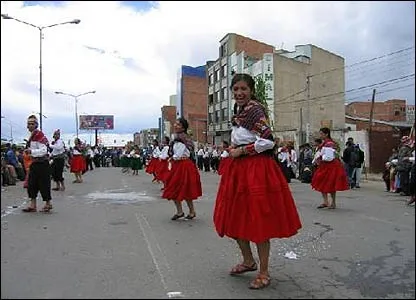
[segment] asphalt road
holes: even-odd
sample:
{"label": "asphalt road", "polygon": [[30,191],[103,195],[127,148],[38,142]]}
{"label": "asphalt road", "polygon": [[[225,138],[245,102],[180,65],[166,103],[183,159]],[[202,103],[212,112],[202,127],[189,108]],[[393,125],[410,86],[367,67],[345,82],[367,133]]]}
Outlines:
{"label": "asphalt road", "polygon": [[[19,211],[25,204],[26,194],[20,181],[17,186],[7,187],[1,194],[1,298],[208,298],[321,298],[388,298],[415,299],[415,208],[404,205],[407,198],[384,192],[383,182],[363,181],[361,189],[339,193],[337,210],[319,210],[315,208],[320,202],[320,194],[311,190],[309,185],[294,181],[290,183],[304,228],[293,238],[273,240],[270,267],[272,282],[267,289],[256,291],[248,290],[248,283],[255,274],[249,273],[239,277],[228,276],[229,269],[240,261],[239,252],[233,240],[218,237],[213,227],[212,216],[219,177],[214,173],[201,173],[204,195],[196,202],[197,218],[193,220],[170,221],[175,205],[160,198],[160,185],[151,182],[151,178],[142,171],[138,176],[122,174],[119,168],[100,168],[87,173],[82,184],[72,184],[72,176],[66,172],[67,188],[65,192],[53,192],[54,211],[48,214],[42,213],[23,214]],[[297,255],[295,260],[284,256],[291,251]]]}

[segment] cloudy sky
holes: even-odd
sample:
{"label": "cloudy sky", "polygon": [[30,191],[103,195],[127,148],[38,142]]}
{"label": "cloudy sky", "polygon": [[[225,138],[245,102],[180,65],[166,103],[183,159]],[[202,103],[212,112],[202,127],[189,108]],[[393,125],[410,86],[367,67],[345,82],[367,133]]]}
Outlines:
{"label": "cloudy sky", "polygon": [[[346,102],[370,99],[372,87],[377,87],[379,101],[394,98],[407,99],[409,104],[414,104],[415,38],[415,6],[414,2],[248,2],[169,2],[115,1],[111,2],[65,1],[1,1],[1,13],[40,26],[44,26],[76,19],[82,20],[78,25],[69,24],[45,29],[43,44],[43,115],[43,130],[50,138],[54,129],[59,128],[65,133],[75,133],[75,104],[72,98],[53,93],[58,90],[76,95],[96,89],[96,94],[85,95],[79,99],[78,114],[111,114],[115,116],[115,133],[132,133],[144,128],[157,127],[161,106],[168,104],[169,95],[176,93],[177,72],[181,65],[198,66],[218,57],[219,40],[229,32],[235,32],[293,52],[295,45],[311,43],[344,57],[346,62],[347,85]],[[27,136],[25,123],[27,115],[39,112],[39,30],[15,21],[1,19],[1,115],[5,117],[1,124],[2,138],[9,138],[12,127],[15,140]]]}

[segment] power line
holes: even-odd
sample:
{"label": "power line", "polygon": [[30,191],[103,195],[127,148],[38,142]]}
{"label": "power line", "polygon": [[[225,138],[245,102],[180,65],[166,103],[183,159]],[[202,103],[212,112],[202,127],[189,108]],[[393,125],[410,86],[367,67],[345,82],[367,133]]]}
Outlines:
{"label": "power line", "polygon": [[410,50],[415,48],[415,46],[411,46],[413,47],[410,47],[398,50],[381,56],[376,57],[362,61],[354,63],[350,65],[331,69],[318,73],[310,75],[308,76],[312,77],[324,74],[330,72],[343,69],[352,67],[358,65],[373,61],[383,58],[387,57],[400,53]]}

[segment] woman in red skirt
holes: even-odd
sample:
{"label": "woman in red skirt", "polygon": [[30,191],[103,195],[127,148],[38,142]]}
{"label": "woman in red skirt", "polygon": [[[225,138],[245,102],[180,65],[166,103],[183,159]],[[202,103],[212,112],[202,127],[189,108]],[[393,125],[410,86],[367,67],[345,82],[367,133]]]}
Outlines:
{"label": "woman in red skirt", "polygon": [[[324,127],[320,129],[320,136],[323,142],[318,148],[313,162],[317,167],[313,175],[311,185],[313,189],[322,193],[323,203],[316,208],[320,209],[323,208],[336,209],[336,192],[341,191],[348,190],[349,188],[348,178],[344,167],[341,161],[336,156],[337,144],[332,140],[329,128]],[[328,194],[331,194],[332,201],[329,204]]]}
{"label": "woman in red skirt", "polygon": [[145,170],[147,172],[145,173],[151,174],[153,175],[153,179],[152,182],[154,182],[157,180],[156,173],[157,168],[158,170],[159,164],[159,160],[160,152],[159,143],[156,139],[154,140],[153,141],[153,147],[154,147],[150,161]]}
{"label": "woman in red skirt", "polygon": [[[158,181],[161,181],[164,185],[169,171],[168,168],[169,149],[169,145],[170,141],[169,137],[165,136],[163,142],[162,141],[163,147],[159,156],[159,164],[157,169],[155,173],[156,173],[156,177]],[[164,187],[162,187],[163,191]]]}
{"label": "woman in red skirt", "polygon": [[269,264],[270,244],[270,238],[287,238],[296,234],[301,227],[301,224],[291,191],[283,174],[273,157],[274,140],[266,117],[265,109],[255,98],[255,82],[249,74],[237,74],[232,78],[231,87],[236,102],[232,124],[230,155],[232,160],[227,170],[221,177],[216,200],[213,220],[217,232],[221,237],[227,236],[236,240],[242,254],[243,261],[232,268],[229,274],[234,275],[257,270],[257,265],[250,246],[250,242],[254,242],[257,247],[260,264],[259,272],[249,287],[253,289],[260,289],[266,287],[270,284]]}
{"label": "woman in red skirt", "polygon": [[74,142],[74,146],[72,150],[72,155],[70,165],[70,170],[72,174],[73,172],[75,176],[75,180],[72,182],[74,183],[81,183],[83,182],[82,175],[83,173],[86,169],[86,162],[83,153],[84,148],[79,138],[75,138]]}
{"label": "woman in red skirt", "polygon": [[221,175],[227,170],[230,164],[232,159],[229,155],[229,144],[227,141],[223,141],[223,146],[222,144],[223,150],[220,156],[220,160],[218,170],[218,174]]}
{"label": "woman in red skirt", "polygon": [[[195,218],[196,214],[193,202],[195,200],[202,195],[202,190],[199,172],[195,164],[190,158],[191,153],[194,151],[194,147],[193,143],[189,138],[187,134],[188,124],[187,120],[183,118],[178,118],[174,125],[175,139],[170,143],[169,152],[170,157],[168,166],[169,172],[165,178],[165,184],[162,198],[169,200],[174,200],[176,208],[176,214],[170,219],[175,220],[184,217],[187,219],[191,219]],[[182,201],[185,200],[189,209],[189,214],[185,217],[182,206]]]}

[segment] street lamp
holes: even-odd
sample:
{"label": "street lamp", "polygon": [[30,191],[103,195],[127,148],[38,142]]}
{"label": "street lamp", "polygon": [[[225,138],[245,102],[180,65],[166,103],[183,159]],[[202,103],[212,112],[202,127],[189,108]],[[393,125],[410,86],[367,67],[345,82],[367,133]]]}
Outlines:
{"label": "street lamp", "polygon": [[78,98],[84,95],[90,94],[94,94],[97,92],[94,90],[92,91],[91,91],[76,95],[71,94],[58,91],[55,91],[55,95],[56,94],[64,95],[72,97],[75,101],[75,110],[76,128],[76,136],[78,139],[78,117],[77,108]]}
{"label": "street lamp", "polygon": [[64,22],[53,24],[46,26],[38,26],[18,19],[10,16],[7,14],[1,14],[2,19],[9,20],[14,20],[21,23],[25,24],[38,29],[40,34],[39,36],[40,38],[40,50],[39,55],[40,53],[39,75],[39,92],[40,110],[39,115],[40,119],[39,122],[40,130],[42,130],[42,115],[43,117],[42,108],[43,87],[42,72],[42,49],[43,29],[44,29],[61,25],[70,24],[78,24],[81,22],[79,19],[75,19],[71,21]]}

